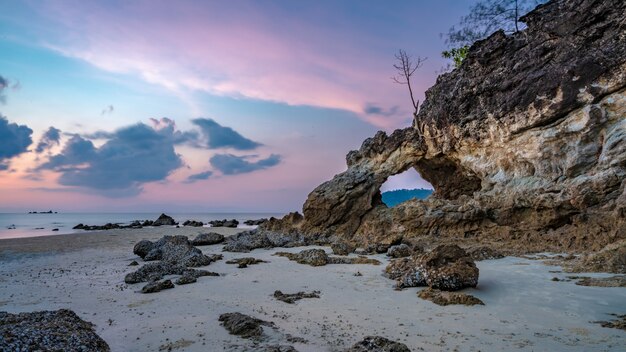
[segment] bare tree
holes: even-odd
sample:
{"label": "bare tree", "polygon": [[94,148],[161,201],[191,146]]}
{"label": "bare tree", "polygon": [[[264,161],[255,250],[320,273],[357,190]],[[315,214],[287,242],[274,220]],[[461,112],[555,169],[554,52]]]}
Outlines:
{"label": "bare tree", "polygon": [[403,50],[401,48],[395,56],[397,63],[393,65],[397,72],[396,76],[392,77],[393,81],[398,84],[407,85],[413,108],[414,108],[413,115],[416,120],[416,124],[418,127],[419,134],[423,135],[423,125],[417,121],[420,101],[415,99],[413,89],[411,83],[411,78],[417,69],[421,67],[426,59],[418,56],[414,59]]}

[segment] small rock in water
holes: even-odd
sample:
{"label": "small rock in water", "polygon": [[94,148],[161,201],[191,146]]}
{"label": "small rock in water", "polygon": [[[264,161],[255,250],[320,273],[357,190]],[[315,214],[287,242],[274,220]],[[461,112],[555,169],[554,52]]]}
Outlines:
{"label": "small rock in water", "polygon": [[137,266],[140,264],[136,261],[134,260],[127,266]]}
{"label": "small rock in water", "polygon": [[254,220],[252,219],[244,221],[244,224],[250,226],[257,226],[262,224],[268,221],[268,219],[266,218],[260,218],[262,219],[258,219]]}
{"label": "small rock in water", "polygon": [[285,294],[278,290],[273,293],[273,295],[276,299],[284,302],[290,304],[292,304],[299,300],[306,298],[320,298],[320,291],[313,291],[309,293],[303,292],[299,292],[292,294]]}
{"label": "small rock in water", "polygon": [[351,347],[345,350],[344,352],[411,352],[409,348],[404,344],[387,339],[383,337],[377,336],[366,336],[363,340],[358,342]]}
{"label": "small rock in water", "polygon": [[203,222],[194,220],[187,220],[181,225],[185,226],[196,227],[201,227],[204,225]]}
{"label": "small rock in water", "polygon": [[178,223],[171,217],[165,214],[161,214],[156,221],[155,221],[150,225],[155,226],[171,226],[178,225]]}

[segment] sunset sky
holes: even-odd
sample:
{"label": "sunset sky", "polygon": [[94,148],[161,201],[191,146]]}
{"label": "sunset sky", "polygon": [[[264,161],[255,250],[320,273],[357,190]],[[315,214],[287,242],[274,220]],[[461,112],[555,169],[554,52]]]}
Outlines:
{"label": "sunset sky", "polygon": [[[441,36],[469,10],[471,0],[405,1],[320,0],[298,1],[60,1],[0,0],[0,212],[52,209],[62,211],[299,211],[307,195],[316,185],[345,170],[345,154],[380,129],[390,132],[411,124],[411,106],[405,87],[392,83],[394,54],[398,49],[429,58],[415,76],[419,99],[448,62],[439,55],[447,47]],[[414,174],[394,181],[388,188],[410,188],[429,187]]]}

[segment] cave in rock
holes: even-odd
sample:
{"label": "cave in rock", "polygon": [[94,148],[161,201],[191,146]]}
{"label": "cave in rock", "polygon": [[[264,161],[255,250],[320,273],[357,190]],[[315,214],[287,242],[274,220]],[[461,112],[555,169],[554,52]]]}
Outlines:
{"label": "cave in rock", "polygon": [[418,172],[413,168],[409,168],[408,170],[389,177],[381,187],[380,192],[381,197],[380,201],[389,207],[392,207],[413,198],[424,199],[430,196],[433,192],[433,187],[428,181],[424,180]]}

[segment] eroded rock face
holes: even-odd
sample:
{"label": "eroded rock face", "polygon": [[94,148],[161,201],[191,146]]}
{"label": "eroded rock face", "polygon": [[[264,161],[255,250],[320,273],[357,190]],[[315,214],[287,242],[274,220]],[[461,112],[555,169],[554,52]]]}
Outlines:
{"label": "eroded rock face", "polygon": [[[626,238],[626,23],[626,2],[619,0],[555,0],[539,7],[522,19],[529,28],[508,36],[500,31],[473,45],[461,67],[439,77],[436,84],[426,92],[426,98],[412,126],[388,135],[382,131],[364,141],[360,149],[347,154],[347,169],[311,192],[303,207],[304,218],[291,215],[282,220],[269,220],[261,229],[314,236],[336,235],[363,248],[371,244],[398,244],[402,238],[429,237],[442,242],[449,240],[469,245],[503,243],[508,252],[600,250],[607,245]],[[380,188],[387,178],[413,167],[436,188],[434,195],[425,200],[412,200],[389,209],[381,201]],[[422,124],[425,128],[423,137],[417,130]]]}

